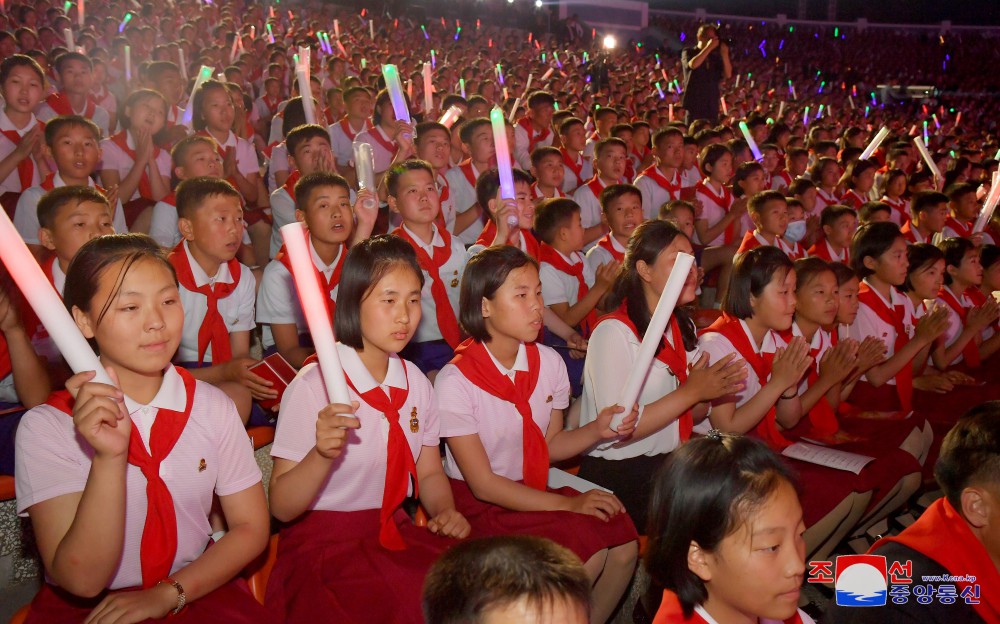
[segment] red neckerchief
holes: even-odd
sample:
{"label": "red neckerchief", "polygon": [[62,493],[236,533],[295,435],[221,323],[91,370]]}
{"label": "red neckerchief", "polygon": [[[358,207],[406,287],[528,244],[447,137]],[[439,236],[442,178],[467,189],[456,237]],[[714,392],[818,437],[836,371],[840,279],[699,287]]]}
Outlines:
{"label": "red neckerchief", "polygon": [[404,228],[400,227],[391,233],[407,241],[416,253],[418,263],[421,269],[429,274],[432,283],[431,292],[435,307],[437,325],[445,341],[454,349],[461,343],[461,332],[458,321],[448,296],[441,270],[451,257],[452,251],[451,245],[452,238],[445,228],[436,228],[444,242],[444,247],[433,247],[433,256],[428,255],[424,247],[417,243]]}
{"label": "red neckerchief", "polygon": [[[540,254],[539,243],[529,230],[520,229],[519,231],[524,240],[526,249],[524,251],[536,261],[540,261]],[[490,247],[497,233],[497,227],[494,221],[489,220],[480,235],[475,244]]]}
{"label": "red neckerchief", "polygon": [[860,208],[864,204],[866,200],[860,196],[861,195],[854,190],[849,188],[840,199],[840,202],[856,210]]}
{"label": "red neckerchief", "polygon": [[53,253],[49,258],[42,262],[41,267],[50,284],[62,300],[62,293],[56,288],[54,276],[54,265],[57,260],[57,256]]}
{"label": "red neckerchief", "polygon": [[912,221],[909,220],[901,226],[900,230],[905,239],[912,244],[927,242],[927,240],[919,231]]}
{"label": "red neckerchief", "polygon": [[[352,130],[348,117],[345,116],[338,122],[346,137],[353,142],[356,137],[360,132],[356,133]],[[373,124],[368,120],[366,120],[362,131],[368,130],[370,134],[373,134]]]}
{"label": "red neckerchief", "polygon": [[[740,321],[726,314],[719,318],[702,333],[719,333],[727,339],[752,368],[756,375],[762,388],[767,384],[774,358],[774,353],[758,353],[746,334]],[[792,443],[783,436],[778,427],[776,419],[776,405],[772,405],[762,420],[757,424],[755,431],[768,445],[777,450],[781,450]]]}
{"label": "red neckerchief", "polygon": [[47,192],[53,190],[55,187],[54,179],[55,175],[54,173],[50,173],[46,178],[42,180],[39,186]]}
{"label": "red neckerchief", "polygon": [[[714,189],[711,185],[707,184],[705,179],[701,179],[695,186],[695,193],[700,192],[708,197],[708,198],[725,212],[728,213],[733,203],[733,197],[731,191],[727,186],[723,185],[723,191],[721,196],[717,195]],[[734,219],[726,228],[723,237],[723,241],[724,245],[729,245],[736,241],[737,237],[737,223],[743,219]]]}
{"label": "red neckerchief", "polygon": [[[868,552],[876,553],[879,548],[891,542],[895,542],[918,552],[945,568],[951,574],[962,578],[966,575],[974,575],[976,584],[981,588],[980,601],[971,605],[985,622],[1000,622],[1000,573],[983,545],[969,528],[967,522],[946,498],[941,497],[925,510],[916,521],[897,536],[883,538],[876,542]],[[970,583],[966,581],[955,581],[960,588],[969,587]]]}
{"label": "red neckerchief", "polygon": [[470,159],[467,159],[458,164],[458,166],[463,175],[472,188],[475,189],[477,180],[476,173]]}
{"label": "red neckerchief", "polygon": [[[663,593],[663,597],[659,608],[654,618],[653,624],[710,624],[702,616],[693,610],[690,617],[685,617],[678,596],[669,589],[665,589]],[[795,615],[783,621],[783,624],[804,624],[798,611],[797,610]]]}
{"label": "red neckerchief", "polygon": [[[980,306],[987,302],[987,296],[974,286],[969,288],[965,291],[965,295],[967,296],[974,306]],[[992,322],[991,326],[995,331],[1000,332],[1000,320]]]}
{"label": "red neckerchief", "polygon": [[[66,116],[77,115],[67,95],[64,91],[60,91],[47,97],[45,101],[52,110],[59,116]],[[96,101],[91,97],[87,95],[84,112],[80,115],[88,119],[92,119],[96,110]]]}
{"label": "red neckerchief", "polygon": [[607,186],[601,181],[599,176],[595,174],[593,178],[586,182],[586,186],[590,189],[595,198],[599,203],[601,193]]}
{"label": "red neckerchief", "polygon": [[850,265],[849,248],[843,249],[843,260],[834,257],[827,240],[823,239],[813,244],[808,251],[809,256],[821,258],[827,262],[839,262],[848,266]]}
{"label": "red neckerchief", "polygon": [[[862,281],[859,290],[859,301],[870,308],[882,321],[892,326],[896,333],[894,352],[898,352],[910,341],[904,325],[905,310],[903,306],[896,306],[892,309],[884,302],[880,295],[871,288],[866,281]],[[909,361],[895,376],[897,393],[903,413],[910,412],[912,403],[913,373],[911,364]]]}
{"label": "red neckerchief", "polygon": [[[116,145],[135,163],[136,161],[136,151],[128,146],[127,136],[127,132],[124,130],[110,137],[110,140]],[[151,184],[145,166],[143,166],[143,171],[138,184],[139,195],[144,198],[153,200]],[[153,161],[155,162],[158,157],[160,151],[159,147],[154,146],[154,152]]]}
{"label": "red neckerchief", "polygon": [[[35,164],[33,155],[30,154],[18,163],[17,168],[21,192],[33,186],[35,171]],[[21,135],[15,130],[2,130],[0,133],[15,145],[15,147],[19,145],[22,139]],[[44,129],[44,122],[36,121],[39,128]]]}
{"label": "red neckerchief", "polygon": [[[541,243],[539,261],[549,264],[558,271],[571,276],[575,278],[578,284],[577,294],[578,302],[590,291],[584,277],[584,261],[571,264],[556,250],[548,244]],[[591,309],[580,324],[581,335],[585,338],[589,337],[597,323],[597,314],[595,309]]]}
{"label": "red neckerchief", "polygon": [[[326,301],[330,319],[332,324],[336,308],[336,302],[333,296],[334,289],[338,286],[346,256],[346,249],[342,247],[337,262],[329,279],[328,280],[323,272],[313,264],[316,276],[322,291],[327,293]],[[284,265],[290,274],[294,277],[294,272],[285,245],[283,244],[274,259]],[[307,231],[305,233],[308,245],[309,239],[309,235]]]}
{"label": "red neckerchief", "polygon": [[608,251],[616,262],[624,262],[625,253],[618,250],[614,245],[611,239],[613,235],[611,232],[599,239],[596,245]]}
{"label": "red neckerchief", "polygon": [[833,205],[839,203],[839,199],[835,194],[829,193],[822,189],[817,186],[817,198],[823,201],[824,207],[826,206]]}
{"label": "red neckerchief", "polygon": [[[261,99],[267,110],[272,117],[281,101],[280,96],[273,99],[269,98],[266,94],[261,97]],[[353,137],[350,138],[353,140]]]}
{"label": "red neckerchief", "polygon": [[398,151],[399,147],[396,143],[383,137],[381,127],[374,127],[367,134],[386,151],[394,157]]}
{"label": "red neckerchief", "polygon": [[166,124],[169,127],[175,126],[181,114],[180,108],[176,104],[170,106],[167,113]]}
{"label": "red neckerchief", "polygon": [[[688,368],[687,353],[684,347],[682,334],[676,316],[671,315],[670,323],[671,341],[663,340],[655,358],[667,366],[677,379],[679,385],[686,382],[688,375]],[[639,335],[636,327],[627,314],[627,302],[623,301],[621,305],[614,312],[604,316],[599,320],[598,324],[607,320],[616,320],[624,324],[641,342],[643,337]],[[693,426],[692,411],[688,409],[678,417],[679,434],[682,442],[686,442],[690,437]]]}
{"label": "red neckerchief", "polygon": [[958,237],[965,238],[970,238],[973,234],[973,223],[963,223],[959,221],[951,215],[947,220],[945,226],[951,228],[956,233]]}
{"label": "red neckerchief", "polygon": [[[218,155],[223,160],[226,158],[228,150],[231,149],[235,152],[238,146],[239,137],[236,137],[235,134],[230,131],[230,135],[234,136],[235,144],[231,148],[218,141],[209,131],[208,129],[204,129],[195,133],[196,135],[210,138],[215,143]],[[234,178],[227,178],[228,183],[229,181],[238,191],[239,187]],[[241,195],[241,204],[244,201]]]}
{"label": "red neckerchief", "polygon": [[584,162],[582,156],[578,155],[577,156],[580,160],[580,164],[577,164],[575,159],[573,158],[565,147],[561,147],[560,150],[564,164],[573,172],[577,179],[577,187],[581,186],[585,183],[582,177],[582,171]]}
{"label": "red neckerchief", "polygon": [[227,263],[233,282],[229,283],[216,282],[214,286],[207,284],[200,287],[196,285],[189,259],[182,240],[169,255],[169,260],[175,269],[180,285],[189,291],[204,295],[207,300],[208,307],[198,332],[198,365],[203,364],[208,346],[211,344],[213,350],[212,365],[222,364],[232,359],[232,353],[229,332],[224,319],[218,309],[218,301],[227,297],[234,292],[240,281],[241,269],[239,262],[234,258]]}
{"label": "red neckerchief", "polygon": [[283,186],[292,201],[294,202],[296,198],[294,190],[295,184],[301,179],[301,174],[299,170],[291,172]]}
{"label": "red neckerchief", "polygon": [[172,191],[158,201],[167,204],[171,206],[176,207],[176,192]]}
{"label": "red neckerchief", "polygon": [[435,222],[439,227],[440,230],[445,231],[447,228],[446,220],[444,214],[444,204],[450,200],[450,187],[445,176],[436,173],[436,178],[439,197],[439,210],[435,218]]}
{"label": "red neckerchief", "polygon": [[638,149],[633,145],[631,149],[631,154],[635,157],[637,162],[641,164],[641,163],[652,151],[650,147],[643,146],[641,150]]}
{"label": "red neckerchief", "polygon": [[786,170],[782,170],[775,176],[785,182],[784,187],[790,187],[793,180],[791,174]]}
{"label": "red neckerchief", "polygon": [[748,231],[744,236],[737,251],[737,256],[747,251],[763,246],[763,244],[755,235],[755,231]]}
{"label": "red neckerchief", "polygon": [[379,543],[387,549],[399,551],[407,547],[392,517],[407,495],[408,485],[412,478],[414,498],[418,497],[417,471],[411,450],[399,422],[401,409],[405,406],[409,388],[402,389],[390,386],[388,397],[383,389],[377,386],[364,393],[360,393],[345,373],[345,379],[353,391],[371,407],[384,415],[389,424],[389,431],[387,445],[387,466],[380,513]]}
{"label": "red neckerchief", "polygon": [[[938,297],[953,311],[959,316],[960,320],[961,326],[965,327],[968,310],[956,297],[947,286],[942,286],[938,293]],[[981,357],[975,339],[970,339],[963,349],[962,352],[964,362],[971,368],[978,368],[981,364]]]}
{"label": "red neckerchief", "polygon": [[9,353],[8,345],[4,336],[0,333],[0,379],[3,379],[12,373],[12,365]]}
{"label": "red neckerchief", "polygon": [[549,128],[545,128],[536,134],[533,123],[533,121],[530,117],[524,116],[516,123],[527,132],[529,143],[529,154],[533,151],[538,144],[548,139],[551,134],[551,130]]}
{"label": "red neckerchief", "polygon": [[[197,383],[189,372],[179,367],[174,368],[183,380],[186,396],[184,412],[159,408],[153,422],[149,437],[149,453],[134,422],[130,431],[128,462],[140,469],[147,483],[145,488],[147,500],[146,517],[140,545],[140,560],[143,588],[153,587],[169,575],[177,552],[178,542],[176,513],[172,495],[160,473],[161,464],[167,458],[185,429],[191,413]],[[59,391],[50,396],[45,403],[71,416],[74,400],[67,391]]]}
{"label": "red neckerchief", "polygon": [[500,372],[483,344],[470,338],[459,345],[451,361],[467,379],[481,390],[494,397],[513,404],[522,419],[523,481],[528,486],[545,492],[549,465],[549,456],[545,435],[533,418],[529,400],[537,384],[540,371],[540,358],[537,345],[525,343],[529,371],[517,371],[513,384],[507,375]]}
{"label": "red neckerchief", "polygon": [[906,201],[901,198],[897,200],[894,200],[884,195],[881,201],[889,206],[900,215],[900,221],[901,225],[910,222],[910,215],[905,211]]}
{"label": "red neckerchief", "polygon": [[[834,411],[826,396],[823,394],[807,415],[810,422],[811,434],[819,436],[828,436],[837,432],[839,425]],[[806,379],[808,387],[812,386],[819,380],[819,374],[823,328],[817,328],[817,333],[821,336],[820,347],[814,348],[810,345],[810,356],[814,361],[808,372]],[[787,345],[795,335],[792,327],[782,332],[777,332]],[[831,345],[835,343],[831,337]]]}
{"label": "red neckerchief", "polygon": [[[545,199],[549,198],[539,188],[536,181],[530,185],[530,189],[533,199]],[[551,198],[566,198],[567,196],[558,186],[554,190],[554,194]]]}
{"label": "red neckerchief", "polygon": [[667,192],[671,199],[680,199],[681,188],[680,177],[676,171],[674,175],[675,183],[668,181],[656,166],[650,166],[641,172],[639,176],[645,176],[650,179]]}

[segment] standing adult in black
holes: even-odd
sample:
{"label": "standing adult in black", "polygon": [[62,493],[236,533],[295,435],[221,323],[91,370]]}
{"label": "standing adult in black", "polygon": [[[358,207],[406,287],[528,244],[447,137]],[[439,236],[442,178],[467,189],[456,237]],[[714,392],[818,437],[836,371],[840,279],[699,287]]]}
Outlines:
{"label": "standing adult in black", "polygon": [[683,49],[682,54],[682,65],[684,73],[684,90],[681,103],[686,112],[686,122],[689,126],[695,119],[705,119],[714,124],[718,121],[720,106],[720,80],[731,78],[732,72],[728,44],[720,42],[715,26],[704,24],[697,31],[697,47]]}

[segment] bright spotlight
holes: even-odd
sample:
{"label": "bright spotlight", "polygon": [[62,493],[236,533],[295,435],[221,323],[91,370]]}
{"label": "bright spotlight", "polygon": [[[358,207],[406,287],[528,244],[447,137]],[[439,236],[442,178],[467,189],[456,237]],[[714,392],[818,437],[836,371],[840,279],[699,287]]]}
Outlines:
{"label": "bright spotlight", "polygon": [[603,48],[610,50],[615,48],[617,44],[616,38],[612,35],[606,35],[603,40]]}
{"label": "bright spotlight", "polygon": [[542,0],[536,0],[535,3],[535,7],[540,9],[541,8],[543,7],[543,3]]}

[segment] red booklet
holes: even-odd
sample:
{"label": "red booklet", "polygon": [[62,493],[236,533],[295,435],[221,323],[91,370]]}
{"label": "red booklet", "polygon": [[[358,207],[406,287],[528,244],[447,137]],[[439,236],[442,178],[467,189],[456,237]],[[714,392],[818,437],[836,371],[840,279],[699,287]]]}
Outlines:
{"label": "red booklet", "polygon": [[298,372],[278,353],[274,353],[248,369],[257,375],[273,383],[273,389],[277,391],[278,396],[272,400],[258,401],[259,405],[266,410],[270,410],[279,405],[284,391]]}

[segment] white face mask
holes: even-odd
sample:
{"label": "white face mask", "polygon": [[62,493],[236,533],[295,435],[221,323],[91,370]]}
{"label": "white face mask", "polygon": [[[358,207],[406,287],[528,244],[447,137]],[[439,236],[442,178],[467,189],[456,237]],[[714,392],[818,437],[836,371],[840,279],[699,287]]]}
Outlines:
{"label": "white face mask", "polygon": [[798,220],[794,221],[789,221],[784,237],[788,242],[796,243],[804,239],[807,230],[806,221],[804,220]]}

